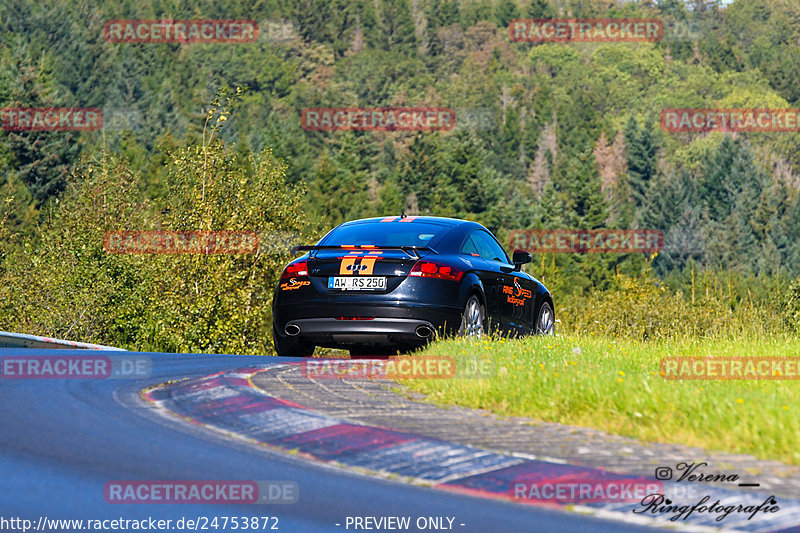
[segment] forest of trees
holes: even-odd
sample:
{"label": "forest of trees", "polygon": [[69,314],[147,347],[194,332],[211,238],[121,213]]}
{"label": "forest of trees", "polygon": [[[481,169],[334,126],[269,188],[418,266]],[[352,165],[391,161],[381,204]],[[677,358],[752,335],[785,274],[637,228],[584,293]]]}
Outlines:
{"label": "forest of trees", "polygon": [[[115,230],[177,226],[175,211],[201,209],[188,196],[192,190],[175,166],[196,164],[197,146],[215,150],[242,183],[259,189],[262,177],[284,199],[258,218],[216,216],[211,227],[244,230],[243,222],[302,233],[308,240],[342,220],[404,212],[460,217],[480,221],[502,238],[513,228],[653,228],[663,231],[666,245],[653,261],[640,255],[599,254],[534,258],[531,272],[575,297],[614,287],[618,272],[636,276],[646,269],[674,288],[682,288],[702,269],[746,280],[791,280],[800,274],[800,133],[669,133],[659,127],[659,112],[665,108],[800,108],[800,5],[792,0],[740,0],[724,5],[712,1],[514,0],[156,0],[151,2],[70,0],[37,3],[11,0],[0,6],[0,107],[96,107],[103,110],[103,130],[92,132],[0,132],[0,274],[8,281],[0,292],[0,329],[18,327],[73,334],[46,298],[27,300],[30,306],[51,309],[47,319],[26,317],[11,288],[32,294],[19,279],[36,271],[36,257],[55,260],[82,241],[64,238],[63,227],[80,230],[69,211],[97,196],[103,181],[119,202]],[[509,40],[508,22],[520,17],[638,17],[663,19],[668,27],[693,28],[652,43],[520,43]],[[308,132],[300,126],[300,111],[306,107],[432,106],[454,108],[458,125],[450,132]],[[103,39],[103,25],[111,19],[253,19],[260,25],[257,42],[236,44],[115,44]],[[153,341],[155,333],[109,334],[123,319],[111,317],[108,325],[82,330],[83,339],[156,345],[173,349],[220,349],[210,340]],[[226,117],[216,130],[220,143],[203,144],[208,110]],[[210,105],[225,86],[245,89],[230,107]],[[122,296],[111,287],[121,279],[105,271],[109,284],[103,305],[111,309]],[[243,336],[263,328],[251,323],[233,328]],[[54,280],[69,285],[68,275],[50,264]],[[270,203],[262,197],[244,202],[249,210]],[[188,320],[173,316],[158,326],[164,329]],[[266,349],[243,341],[237,349]],[[268,308],[269,293],[254,305]]]}

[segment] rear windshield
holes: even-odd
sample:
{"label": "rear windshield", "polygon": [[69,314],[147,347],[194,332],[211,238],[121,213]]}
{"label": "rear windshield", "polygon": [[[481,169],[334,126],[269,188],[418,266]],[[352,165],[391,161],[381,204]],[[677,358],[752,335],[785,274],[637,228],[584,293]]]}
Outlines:
{"label": "rear windshield", "polygon": [[324,245],[363,245],[386,246],[428,246],[436,243],[452,226],[419,222],[375,222],[350,225],[337,228],[320,243]]}

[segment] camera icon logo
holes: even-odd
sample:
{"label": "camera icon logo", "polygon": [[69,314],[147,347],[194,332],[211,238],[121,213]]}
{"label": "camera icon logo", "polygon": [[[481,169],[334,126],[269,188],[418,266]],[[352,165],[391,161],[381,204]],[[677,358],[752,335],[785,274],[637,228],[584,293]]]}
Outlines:
{"label": "camera icon logo", "polygon": [[672,475],[673,473],[671,467],[657,467],[655,470],[655,476],[657,480],[668,480],[672,479]]}

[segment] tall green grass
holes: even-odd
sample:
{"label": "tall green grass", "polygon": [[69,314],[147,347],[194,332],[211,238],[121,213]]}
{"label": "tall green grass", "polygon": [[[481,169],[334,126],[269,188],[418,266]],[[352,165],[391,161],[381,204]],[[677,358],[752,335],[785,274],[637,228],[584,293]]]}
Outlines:
{"label": "tall green grass", "polygon": [[674,381],[664,379],[659,373],[660,359],[670,356],[791,356],[800,357],[800,340],[791,338],[757,339],[697,339],[685,338],[642,342],[590,335],[557,336],[520,339],[449,340],[432,345],[423,353],[481,360],[490,368],[485,378],[416,380],[407,383],[412,389],[428,394],[430,401],[491,410],[502,415],[525,416],[537,420],[590,427],[646,441],[676,443],[729,452],[751,454],[763,459],[773,459],[800,465],[800,388],[797,381]]}
{"label": "tall green grass", "polygon": [[480,340],[452,339],[431,344],[424,352],[483,362],[490,370],[484,379],[432,379],[407,382],[411,388],[428,394],[432,402],[486,409],[504,415],[524,416],[537,420],[590,427],[644,441],[678,443],[719,451],[748,454],[800,465],[800,382],[793,380],[734,381],[666,380],[658,373],[662,357],[679,356],[800,357],[800,341],[796,332],[800,303],[800,283],[772,278],[754,279],[692,271],[685,279],[663,283],[644,275],[640,277],[616,276],[612,289],[584,294],[555,294],[558,335],[520,339],[486,338]]}

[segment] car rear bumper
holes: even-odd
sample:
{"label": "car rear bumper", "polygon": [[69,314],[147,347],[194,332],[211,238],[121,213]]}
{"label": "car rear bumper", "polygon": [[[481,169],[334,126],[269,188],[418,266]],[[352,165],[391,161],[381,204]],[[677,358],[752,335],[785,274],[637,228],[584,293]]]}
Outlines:
{"label": "car rear bumper", "polygon": [[449,334],[458,329],[461,319],[461,309],[452,307],[337,305],[324,306],[288,305],[277,308],[274,321],[278,334],[287,335],[287,328],[296,338],[322,346],[339,346],[367,344],[386,345],[400,344],[411,345],[423,345],[436,336]]}
{"label": "car rear bumper", "polygon": [[313,318],[290,321],[284,328],[299,327],[299,336],[304,339],[316,339],[320,341],[329,340],[341,344],[354,343],[390,344],[394,341],[406,343],[420,343],[425,342],[432,337],[435,328],[429,321],[412,319],[384,318],[376,318],[369,320],[340,320],[329,318]]}

